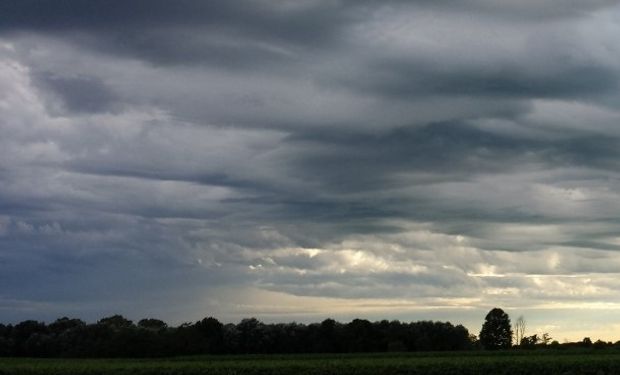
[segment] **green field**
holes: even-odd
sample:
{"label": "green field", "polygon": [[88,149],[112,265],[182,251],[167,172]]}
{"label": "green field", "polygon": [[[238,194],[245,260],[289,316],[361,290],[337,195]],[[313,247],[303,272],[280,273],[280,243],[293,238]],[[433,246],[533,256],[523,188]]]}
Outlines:
{"label": "green field", "polygon": [[620,352],[612,351],[546,352],[524,352],[488,353],[481,352],[453,353],[403,354],[301,355],[259,356],[224,356],[220,357],[204,356],[161,359],[34,359],[0,358],[0,374],[46,375],[137,374],[179,375],[204,374],[222,375],[247,374],[280,374],[284,375],[355,374],[480,374],[488,375],[499,374],[590,374],[594,375],[613,374],[620,374]]}

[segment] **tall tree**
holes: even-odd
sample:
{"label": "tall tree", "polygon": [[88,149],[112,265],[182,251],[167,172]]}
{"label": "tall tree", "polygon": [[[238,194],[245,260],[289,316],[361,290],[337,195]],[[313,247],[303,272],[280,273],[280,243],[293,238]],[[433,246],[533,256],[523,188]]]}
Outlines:
{"label": "tall tree", "polygon": [[509,315],[499,308],[492,308],[486,316],[479,336],[481,345],[488,350],[506,349],[511,347],[512,339],[512,330]]}
{"label": "tall tree", "polygon": [[514,325],[515,345],[521,345],[521,340],[525,337],[526,323],[526,322],[523,316],[522,315],[517,318],[517,319]]}

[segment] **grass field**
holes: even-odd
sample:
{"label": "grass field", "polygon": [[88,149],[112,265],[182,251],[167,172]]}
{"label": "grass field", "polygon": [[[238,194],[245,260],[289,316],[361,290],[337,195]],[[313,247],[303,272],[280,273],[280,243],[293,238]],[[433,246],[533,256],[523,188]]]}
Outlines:
{"label": "grass field", "polygon": [[524,352],[488,353],[480,352],[456,353],[316,355],[246,356],[226,356],[220,357],[204,356],[157,359],[36,359],[0,358],[0,375],[10,374],[37,375],[69,375],[122,374],[177,375],[208,374],[218,375],[253,374],[307,375],[331,374],[335,375],[390,374],[480,374],[488,375],[499,374],[540,374],[551,375],[590,374],[594,375],[613,374],[620,374],[620,352],[608,351],[546,352]]}

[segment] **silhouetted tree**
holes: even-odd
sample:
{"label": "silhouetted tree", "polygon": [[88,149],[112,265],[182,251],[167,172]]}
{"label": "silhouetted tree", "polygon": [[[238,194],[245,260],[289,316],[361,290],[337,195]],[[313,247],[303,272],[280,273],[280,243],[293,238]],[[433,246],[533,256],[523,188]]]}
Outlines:
{"label": "silhouetted tree", "polygon": [[150,357],[199,354],[272,353],[344,352],[442,350],[464,350],[472,347],[469,332],[461,325],[454,326],[450,323],[427,321],[406,323],[386,320],[375,322],[357,318],[346,324],[330,319],[309,325],[293,323],[265,324],[254,318],[244,319],[238,324],[223,324],[211,317],[193,323],[184,323],[177,327],[168,327],[166,323],[155,318],[141,319],[136,326],[122,315],[114,315],[100,319],[96,324],[87,324],[81,320],[63,317],[50,324],[28,320],[13,326],[0,324],[0,356],[65,357]]}
{"label": "silhouetted tree", "polygon": [[11,337],[13,341],[14,349],[14,354],[17,356],[41,356],[41,346],[44,345],[45,337],[44,337],[47,333],[47,328],[44,323],[32,320],[26,320],[14,326],[11,332]]}
{"label": "silhouetted tree", "polygon": [[581,346],[586,347],[588,348],[592,346],[592,339],[591,341],[590,337],[586,337],[580,342]]}
{"label": "silhouetted tree", "polygon": [[58,319],[52,323],[48,327],[49,331],[56,335],[59,335],[69,330],[78,328],[79,327],[83,327],[87,324],[85,322],[79,319],[71,319],[67,317],[63,317]]}
{"label": "silhouetted tree", "polygon": [[541,340],[536,333],[534,335],[522,337],[520,341],[520,346],[524,348],[530,349],[535,347]]}
{"label": "silhouetted tree", "polygon": [[341,344],[339,339],[340,335],[341,325],[333,319],[325,319],[317,328],[317,336],[314,340],[314,352],[335,352],[339,351]]}
{"label": "silhouetted tree", "polygon": [[76,356],[75,349],[81,345],[79,341],[81,336],[81,330],[86,327],[86,323],[79,319],[73,319],[66,317],[62,317],[47,326],[50,336],[51,334],[52,341],[47,355],[52,356],[59,356],[63,357],[70,356]]}
{"label": "silhouetted tree", "polygon": [[0,357],[12,356],[14,347],[13,340],[9,337],[13,326],[9,325],[0,324]]}
{"label": "silhouetted tree", "polygon": [[113,329],[129,328],[133,326],[133,322],[127,319],[121,315],[114,315],[112,316],[103,318],[98,321],[98,324],[107,326]]}
{"label": "silhouetted tree", "polygon": [[355,319],[345,326],[345,332],[348,351],[353,352],[366,352],[375,351],[374,344],[376,341],[373,326],[368,320]]}
{"label": "silhouetted tree", "polygon": [[162,330],[167,328],[167,324],[161,320],[157,319],[149,318],[145,319],[142,319],[138,322],[137,327],[157,331]]}
{"label": "silhouetted tree", "polygon": [[523,316],[519,316],[514,324],[515,345],[521,345],[521,340],[525,337],[526,323],[526,322]]}
{"label": "silhouetted tree", "polygon": [[607,347],[607,346],[611,346],[612,344],[599,339],[593,343],[592,346],[595,349],[603,349]]}
{"label": "silhouetted tree", "polygon": [[200,335],[202,350],[205,353],[217,354],[223,352],[223,324],[213,317],[208,317],[196,323],[195,327]]}
{"label": "silhouetted tree", "polygon": [[265,352],[268,347],[265,325],[261,322],[254,318],[250,318],[248,319],[243,319],[237,326],[237,330],[239,331],[240,347],[241,353],[260,353]]}
{"label": "silhouetted tree", "polygon": [[480,342],[484,349],[491,350],[511,348],[512,339],[512,331],[509,316],[501,308],[492,308],[486,316],[479,336]]}
{"label": "silhouetted tree", "polygon": [[240,343],[240,333],[237,327],[237,325],[233,324],[226,324],[223,329],[224,344],[226,349],[226,352],[232,354],[239,353],[241,349],[240,348],[241,344]]}

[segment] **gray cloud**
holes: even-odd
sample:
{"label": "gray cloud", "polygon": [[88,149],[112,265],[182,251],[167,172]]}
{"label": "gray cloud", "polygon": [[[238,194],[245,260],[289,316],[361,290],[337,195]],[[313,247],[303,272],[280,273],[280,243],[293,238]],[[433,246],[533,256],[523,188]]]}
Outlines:
{"label": "gray cloud", "polygon": [[619,197],[618,56],[619,9],[615,1],[478,2],[248,1],[244,2],[138,1],[109,4],[84,2],[6,1],[0,5],[0,320],[48,319],[73,313],[93,320],[107,313],[156,314],[176,322],[200,318],[207,311],[227,321],[249,314],[273,320],[353,316],[424,318],[425,311],[457,322],[465,308],[469,326],[491,306],[501,305],[513,312],[537,312],[541,328],[558,318],[565,333],[569,323],[559,318],[562,310],[582,308],[600,311],[600,302],[620,305],[616,282]]}
{"label": "gray cloud", "polygon": [[112,53],[139,57],[157,64],[182,64],[208,63],[227,68],[238,66],[257,66],[261,60],[265,64],[285,64],[300,46],[313,49],[333,43],[343,23],[352,17],[349,12],[342,12],[341,6],[320,2],[270,4],[258,1],[245,1],[232,3],[224,1],[214,1],[207,3],[191,0],[172,3],[164,1],[135,1],[121,4],[68,2],[61,5],[46,1],[6,2],[1,7],[0,29],[8,33],[37,31],[56,34],[87,48],[101,49]]}
{"label": "gray cloud", "polygon": [[385,95],[401,99],[409,97],[433,95],[479,96],[526,98],[561,98],[590,97],[594,94],[607,94],[617,92],[619,73],[614,69],[589,65],[579,66],[550,66],[548,71],[541,70],[529,72],[524,67],[512,66],[496,66],[487,68],[477,67],[470,70],[457,68],[447,72],[437,71],[436,67],[417,63],[413,61],[389,61],[368,67],[366,74],[351,78],[349,82],[342,84],[373,94]]}
{"label": "gray cloud", "polygon": [[113,93],[102,81],[96,78],[86,77],[58,77],[51,74],[41,74],[37,81],[44,87],[60,98],[62,105],[66,110],[74,112],[82,112],[95,113],[112,111],[120,105],[119,100]]}

